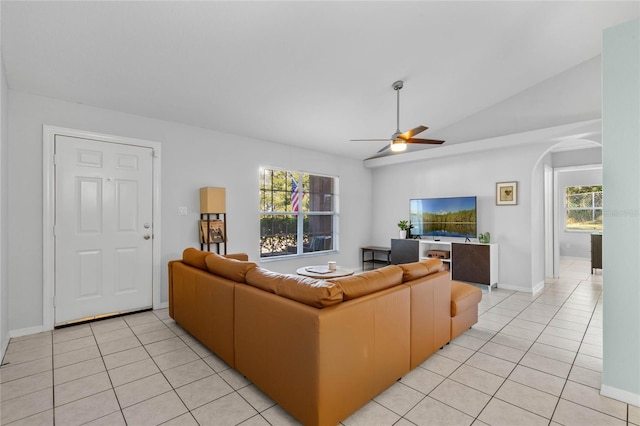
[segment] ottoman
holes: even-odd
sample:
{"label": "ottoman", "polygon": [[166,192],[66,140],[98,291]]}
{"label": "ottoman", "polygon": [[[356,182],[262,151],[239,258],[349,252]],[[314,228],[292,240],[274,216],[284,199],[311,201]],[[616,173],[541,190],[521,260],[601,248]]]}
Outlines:
{"label": "ottoman", "polygon": [[482,298],[482,290],[472,285],[452,280],[451,283],[451,301],[450,340],[452,340],[464,332],[477,322],[478,318],[478,305]]}

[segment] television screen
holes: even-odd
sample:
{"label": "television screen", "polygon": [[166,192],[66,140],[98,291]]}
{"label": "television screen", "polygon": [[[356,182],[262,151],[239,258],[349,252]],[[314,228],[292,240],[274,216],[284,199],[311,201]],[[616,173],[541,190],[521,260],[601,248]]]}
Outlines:
{"label": "television screen", "polygon": [[411,230],[412,235],[439,237],[453,237],[472,238],[477,236],[477,209],[475,196],[467,197],[433,198],[410,199],[410,222],[413,227]]}

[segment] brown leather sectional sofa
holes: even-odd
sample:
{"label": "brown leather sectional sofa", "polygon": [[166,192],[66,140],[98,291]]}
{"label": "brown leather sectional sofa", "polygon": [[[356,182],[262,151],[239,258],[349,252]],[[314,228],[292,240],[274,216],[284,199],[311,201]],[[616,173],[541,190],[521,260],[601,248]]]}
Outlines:
{"label": "brown leather sectional sofa", "polygon": [[[304,425],[334,425],[350,415],[450,341],[453,334],[452,303],[452,282],[439,259],[386,267],[353,276],[330,280],[320,280],[271,272],[248,261],[245,254],[222,256],[189,248],[185,250],[182,259],[169,262],[169,311],[172,318],[213,352],[246,377]],[[461,283],[454,283],[464,297],[457,310],[460,321],[455,322],[456,332],[477,322],[477,305],[481,297],[480,289]]]}

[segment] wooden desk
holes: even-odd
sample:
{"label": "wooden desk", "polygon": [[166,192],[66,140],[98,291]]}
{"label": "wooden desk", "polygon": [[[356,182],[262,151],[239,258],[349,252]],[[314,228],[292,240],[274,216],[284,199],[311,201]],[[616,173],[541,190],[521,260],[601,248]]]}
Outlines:
{"label": "wooden desk", "polygon": [[[372,267],[371,269],[375,269],[375,264],[385,265],[389,265],[391,262],[390,256],[391,254],[391,247],[371,246],[361,247],[361,253],[362,269],[365,270],[365,263],[371,263]],[[385,259],[376,258],[376,253],[380,253],[384,255]],[[366,259],[366,252],[371,254],[370,258]]]}

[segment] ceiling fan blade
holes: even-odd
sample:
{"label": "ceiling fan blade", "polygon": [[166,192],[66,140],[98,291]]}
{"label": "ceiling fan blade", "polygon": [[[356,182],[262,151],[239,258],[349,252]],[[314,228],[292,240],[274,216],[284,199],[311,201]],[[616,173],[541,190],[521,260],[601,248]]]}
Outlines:
{"label": "ceiling fan blade", "polygon": [[413,138],[405,140],[407,143],[424,144],[441,144],[445,142],[444,140],[421,139],[418,138]]}
{"label": "ceiling fan blade", "polygon": [[390,144],[385,145],[384,147],[377,151],[377,153],[381,153],[389,149],[390,149]]}
{"label": "ceiling fan blade", "polygon": [[428,127],[424,126],[419,126],[417,127],[399,135],[400,138],[407,140],[411,139],[413,136],[418,134],[428,129]]}
{"label": "ceiling fan blade", "polygon": [[389,138],[386,138],[382,139],[350,139],[350,141],[390,141],[390,139]]}

